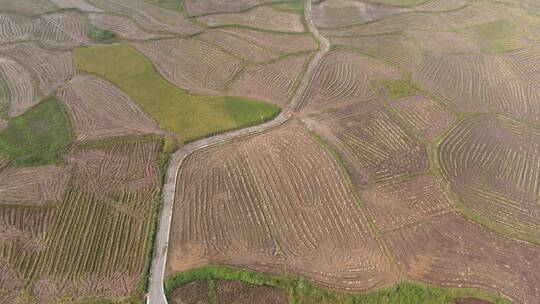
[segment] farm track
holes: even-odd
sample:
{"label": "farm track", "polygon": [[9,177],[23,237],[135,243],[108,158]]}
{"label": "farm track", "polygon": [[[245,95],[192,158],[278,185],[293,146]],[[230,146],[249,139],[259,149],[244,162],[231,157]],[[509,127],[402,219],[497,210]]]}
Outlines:
{"label": "farm track", "polygon": [[303,78],[290,103],[290,108],[294,110],[298,110],[302,108],[305,96],[314,77],[315,77],[317,70],[323,59],[330,49],[330,42],[326,37],[322,36],[314,24],[312,16],[312,11],[311,0],[306,0],[304,6],[304,17],[309,31],[316,39],[319,43],[319,49],[311,60],[307,68]]}
{"label": "farm track", "polygon": [[164,278],[170,230],[175,197],[177,180],[182,164],[187,157],[195,152],[204,148],[228,141],[236,138],[263,132],[280,125],[285,122],[290,118],[290,114],[283,111],[280,115],[271,121],[258,125],[202,139],[191,143],[184,146],[172,155],[167,172],[165,184],[163,188],[163,200],[164,204],[161,212],[160,223],[156,239],[156,243],[154,251],[154,257],[150,273],[150,283],[149,292],[147,296],[147,304],[154,304],[167,303],[164,291]]}

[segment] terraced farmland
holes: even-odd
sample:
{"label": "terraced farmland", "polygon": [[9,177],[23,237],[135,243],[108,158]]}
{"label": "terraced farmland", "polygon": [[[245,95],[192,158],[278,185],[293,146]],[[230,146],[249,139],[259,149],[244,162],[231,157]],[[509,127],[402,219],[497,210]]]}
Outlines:
{"label": "terraced farmland", "polygon": [[535,0],[135,0],[0,0],[0,304],[110,303],[286,303],[515,304],[538,304],[540,271],[540,7]]}
{"label": "terraced farmland", "polygon": [[[358,290],[367,290],[388,284],[395,276],[380,244],[367,222],[366,215],[353,194],[351,188],[338,163],[328,151],[298,122],[294,121],[267,133],[201,151],[189,158],[180,173],[177,189],[177,199],[174,211],[168,267],[170,273],[186,270],[209,263],[244,265],[254,269],[280,273],[293,273],[305,276],[323,285]],[[208,168],[201,172],[200,167]]]}
{"label": "terraced farmland", "polygon": [[501,226],[521,238],[533,241],[537,244],[540,240],[540,220],[538,216],[540,209],[538,202],[540,198],[539,162],[540,140],[540,133],[536,130],[502,117],[490,116],[480,116],[465,120],[453,129],[439,146],[437,153],[442,173],[451,184],[453,189],[458,193],[466,207],[488,220],[494,226]]}

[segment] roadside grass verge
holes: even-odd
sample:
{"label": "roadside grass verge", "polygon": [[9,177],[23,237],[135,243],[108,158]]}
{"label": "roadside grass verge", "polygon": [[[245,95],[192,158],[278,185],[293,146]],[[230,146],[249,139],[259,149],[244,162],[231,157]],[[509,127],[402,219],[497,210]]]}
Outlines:
{"label": "roadside grass verge", "polygon": [[55,97],[53,97],[41,102],[23,114],[8,121],[6,128],[0,132],[0,154],[4,156],[15,165],[25,166],[38,165],[57,164],[62,162],[62,156],[68,149],[74,138],[69,119],[62,103]]}
{"label": "roadside grass verge", "polygon": [[142,53],[127,45],[114,45],[102,47],[83,47],[75,50],[75,61],[77,70],[84,72],[98,75],[114,83],[123,90],[145,111],[158,121],[163,128],[175,132],[182,142],[188,142],[200,138],[268,121],[278,115],[281,110],[276,106],[268,103],[246,98],[227,96],[210,96],[192,95],[167,81],[157,72],[153,65]]}
{"label": "roadside grass verge", "polygon": [[174,290],[183,285],[200,280],[236,280],[255,285],[265,285],[287,291],[289,298],[289,303],[294,304],[300,303],[343,304],[363,303],[370,304],[396,303],[405,304],[419,304],[423,303],[438,304],[450,304],[459,298],[473,297],[490,301],[497,304],[506,304],[510,302],[498,295],[478,289],[464,288],[442,288],[411,281],[405,281],[385,287],[371,293],[354,293],[328,289],[317,286],[312,283],[300,278],[289,276],[281,277],[228,266],[210,265],[174,275],[168,278],[165,284],[165,292],[168,298]]}

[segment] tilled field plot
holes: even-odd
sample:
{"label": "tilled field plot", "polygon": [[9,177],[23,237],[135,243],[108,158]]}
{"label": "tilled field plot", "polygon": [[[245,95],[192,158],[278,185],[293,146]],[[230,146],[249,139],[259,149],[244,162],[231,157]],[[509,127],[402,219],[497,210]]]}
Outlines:
{"label": "tilled field plot", "polygon": [[67,165],[69,179],[64,193],[54,206],[38,208],[15,208],[4,206],[0,207],[0,260],[8,264],[0,271],[14,274],[17,279],[10,283],[11,288],[0,302],[5,303],[4,299],[21,293],[18,289],[28,284],[28,295],[34,297],[39,302],[65,301],[71,303],[87,297],[126,297],[136,291],[144,270],[150,232],[152,208],[158,189],[158,171],[156,161],[158,145],[155,141],[81,147],[68,156]]}
{"label": "tilled field plot", "polygon": [[535,303],[540,296],[540,290],[537,283],[540,278],[540,252],[536,246],[506,238],[485,229],[464,219],[455,213],[447,213],[401,229],[387,233],[385,235],[404,270],[406,274],[413,278],[443,286],[460,287],[472,287],[501,292],[515,303]]}
{"label": "tilled field plot", "polygon": [[134,134],[155,133],[160,133],[157,123],[150,118],[122,91],[110,83],[100,78],[93,76],[76,75],[60,92],[60,96],[70,113],[76,134],[78,140],[85,140]]}
{"label": "tilled field plot", "polygon": [[[67,80],[73,76],[75,69],[71,52],[46,50],[38,46],[38,44],[29,42],[30,43],[21,43],[5,45],[0,46],[0,54],[4,54],[20,63],[35,79],[37,79],[40,96],[46,96],[50,94]],[[26,81],[20,85],[27,85]]]}
{"label": "tilled field plot", "polygon": [[291,56],[268,64],[256,65],[252,65],[243,70],[237,80],[233,83],[228,91],[229,94],[249,97],[258,99],[271,101],[285,107],[287,101],[294,92],[294,84],[301,75],[302,68],[306,62],[306,56]]}
{"label": "tilled field plot", "polygon": [[188,158],[179,176],[173,220],[168,264],[169,274],[209,263],[237,265],[274,273],[297,273],[323,285],[358,290],[368,290],[390,283],[394,278],[393,271],[369,225],[366,216],[353,195],[350,185],[333,155],[322,147],[312,135],[299,122],[295,121],[263,134],[200,151]]}
{"label": "tilled field plot", "polygon": [[493,116],[481,116],[464,120],[455,128],[450,133],[438,147],[438,160],[443,174],[451,183],[453,188],[461,197],[465,205],[481,215],[486,217],[492,222],[539,242],[540,238],[540,152],[540,132],[504,118]]}
{"label": "tilled field plot", "polygon": [[407,97],[393,102],[391,106],[398,111],[399,116],[412,126],[422,139],[426,140],[430,140],[434,138],[449,126],[453,117],[441,106],[434,101],[424,96],[415,96],[411,97]]}
{"label": "tilled field plot", "polygon": [[303,100],[305,107],[305,112],[323,112],[327,109],[338,108],[342,108],[349,105],[355,105],[371,100],[376,96],[376,92],[369,83],[374,80],[387,79],[399,79],[399,74],[396,70],[353,52],[341,50],[329,52],[324,58],[317,70]]}
{"label": "tilled field plot", "polygon": [[303,32],[304,28],[299,14],[281,11],[274,9],[270,7],[260,6],[241,13],[229,14],[218,14],[199,17],[197,20],[210,26],[237,25],[267,30],[286,32]]}
{"label": "tilled field plot", "polygon": [[453,287],[473,287],[501,292],[517,303],[534,303],[540,296],[540,289],[536,283],[540,278],[540,250],[537,246],[503,237],[465,219],[453,211],[451,204],[442,187],[430,174],[417,177],[409,178],[403,181],[380,184],[367,191],[363,191],[362,196],[377,224],[382,230],[404,273],[411,278],[439,285]]}
{"label": "tilled field plot", "polygon": [[535,66],[534,61],[523,60],[519,62],[507,60],[507,56],[493,55],[476,55],[459,55],[449,56],[431,55],[427,56],[415,76],[418,81],[438,95],[449,99],[449,103],[454,106],[457,110],[465,112],[477,112],[491,110],[502,112],[516,119],[527,119],[533,121],[540,121],[540,105],[537,101],[540,97],[540,90],[535,82],[525,81],[532,74],[526,72]]}

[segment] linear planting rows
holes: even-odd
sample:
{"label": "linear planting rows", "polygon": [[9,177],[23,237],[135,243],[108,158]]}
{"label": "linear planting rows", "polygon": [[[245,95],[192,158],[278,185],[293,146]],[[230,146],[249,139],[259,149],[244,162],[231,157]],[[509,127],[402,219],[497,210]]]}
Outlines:
{"label": "linear planting rows", "polygon": [[422,139],[429,140],[433,139],[448,127],[452,120],[452,115],[449,113],[441,106],[434,101],[424,96],[414,96],[402,98],[392,103],[392,107],[397,110],[400,117],[401,117],[414,128],[415,131]]}
{"label": "linear planting rows", "polygon": [[361,290],[371,289],[389,283],[394,277],[388,261],[354,196],[351,188],[334,156],[329,152],[298,122],[294,121],[267,133],[201,151],[189,157],[181,170],[178,182],[168,261],[169,273],[186,270],[208,263],[239,265],[275,273],[296,273],[327,286]]}
{"label": "linear planting rows", "polygon": [[77,75],[61,90],[59,94],[70,114],[72,123],[78,140],[87,140],[101,138],[134,134],[155,133],[159,133],[159,128],[156,122],[147,116],[131,99],[128,95],[110,83],[95,76],[87,76]]}
{"label": "linear planting rows", "polygon": [[438,159],[442,172],[452,185],[453,189],[458,193],[467,207],[495,223],[538,242],[540,238],[540,207],[538,203],[540,196],[540,132],[507,119],[490,116],[481,116],[466,119],[456,127],[452,131],[438,147]]}
{"label": "linear planting rows", "polygon": [[370,81],[383,78],[397,79],[400,75],[393,69],[387,66],[382,65],[355,53],[341,50],[328,53],[318,68],[310,85],[306,94],[305,100],[307,100],[306,107],[308,112],[319,111],[326,108],[332,108],[343,107],[349,105],[354,105],[368,101],[375,97],[375,92],[370,85]]}
{"label": "linear planting rows", "polygon": [[[22,283],[11,288],[18,288],[29,283],[27,296],[39,302],[63,301],[74,302],[87,297],[126,297],[136,291],[144,272],[154,202],[158,189],[158,172],[156,160],[159,145],[154,141],[120,144],[107,144],[95,146],[80,147],[68,156],[64,180],[68,180],[64,191],[55,197],[56,207],[28,208],[0,207],[0,255]],[[28,176],[22,179],[27,183],[36,177]],[[48,185],[46,191],[52,191],[53,187]]]}
{"label": "linear planting rows", "polygon": [[521,80],[518,73],[503,57],[495,55],[490,56],[472,55],[440,56],[430,55],[425,60],[416,75],[416,79],[438,95],[446,97],[460,111],[469,112],[493,110],[502,112],[519,119],[540,120],[540,105],[537,101],[540,97],[540,90],[533,85]]}

